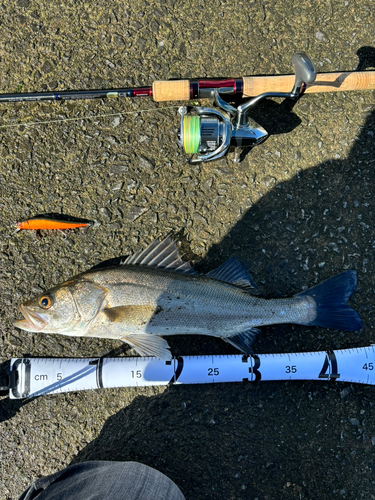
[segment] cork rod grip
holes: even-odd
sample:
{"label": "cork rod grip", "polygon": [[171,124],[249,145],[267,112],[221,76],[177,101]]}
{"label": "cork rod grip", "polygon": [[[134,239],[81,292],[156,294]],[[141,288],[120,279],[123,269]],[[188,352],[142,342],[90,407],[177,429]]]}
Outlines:
{"label": "cork rod grip", "polygon": [[[317,74],[316,81],[312,84],[307,86],[306,93],[331,92],[339,91],[362,90],[371,90],[375,89],[375,71],[368,71],[364,72],[352,72],[330,73]],[[289,75],[285,76],[265,76],[243,77],[243,96],[256,96],[266,92],[290,92],[294,84],[294,75]]]}
{"label": "cork rod grip", "polygon": [[190,84],[189,80],[173,80],[169,81],[153,81],[153,97],[154,101],[158,102],[165,101],[186,101],[190,99]]}
{"label": "cork rod grip", "polygon": [[[345,72],[317,74],[315,82],[307,87],[305,92],[310,93],[361,90],[375,90],[375,71],[366,71],[364,72]],[[265,76],[243,77],[243,96],[256,96],[266,92],[290,92],[293,87],[295,78],[294,75],[277,75],[273,76]],[[190,84],[189,80],[173,80],[169,81],[155,81],[153,84],[153,98],[155,102],[168,101],[188,101],[190,98]]]}

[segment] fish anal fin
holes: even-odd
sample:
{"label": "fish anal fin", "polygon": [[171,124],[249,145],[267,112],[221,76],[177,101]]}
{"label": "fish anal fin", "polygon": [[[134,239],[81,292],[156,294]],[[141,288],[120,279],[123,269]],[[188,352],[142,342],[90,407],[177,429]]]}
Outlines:
{"label": "fish anal fin", "polygon": [[172,356],[169,350],[169,346],[166,340],[156,335],[150,334],[136,334],[132,335],[129,335],[120,339],[127,343],[136,350],[137,353],[142,356],[150,356],[157,357],[164,360],[171,360]]}
{"label": "fish anal fin", "polygon": [[252,355],[254,352],[252,347],[255,337],[259,333],[259,329],[253,328],[246,331],[230,337],[222,338],[227,342],[235,347],[245,354]]}

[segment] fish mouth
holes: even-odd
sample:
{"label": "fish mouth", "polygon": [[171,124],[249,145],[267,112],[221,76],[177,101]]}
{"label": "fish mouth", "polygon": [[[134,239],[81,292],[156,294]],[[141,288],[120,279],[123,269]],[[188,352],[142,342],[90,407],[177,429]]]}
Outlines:
{"label": "fish mouth", "polygon": [[29,311],[26,307],[21,304],[20,306],[20,310],[24,317],[24,320],[17,320],[13,322],[13,326],[31,332],[37,332],[42,331],[45,326],[47,325],[47,321],[42,318],[39,314]]}

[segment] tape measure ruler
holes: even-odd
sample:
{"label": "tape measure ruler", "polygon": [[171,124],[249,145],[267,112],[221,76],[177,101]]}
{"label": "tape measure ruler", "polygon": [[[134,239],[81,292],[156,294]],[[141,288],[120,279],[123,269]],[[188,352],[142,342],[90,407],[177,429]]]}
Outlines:
{"label": "tape measure ruler", "polygon": [[9,376],[9,398],[14,399],[29,398],[49,394],[105,388],[169,385],[174,384],[193,384],[237,382],[304,380],[330,380],[375,385],[375,344],[367,347],[330,351],[295,353],[252,355],[223,355],[183,356],[164,361],[154,357],[78,358],[12,358]]}

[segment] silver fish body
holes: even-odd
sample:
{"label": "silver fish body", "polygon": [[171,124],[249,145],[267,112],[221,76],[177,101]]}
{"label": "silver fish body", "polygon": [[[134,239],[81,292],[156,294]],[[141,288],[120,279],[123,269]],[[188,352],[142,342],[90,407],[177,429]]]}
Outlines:
{"label": "silver fish body", "polygon": [[[24,330],[51,333],[61,333],[66,335],[120,339],[130,344],[140,355],[155,355],[164,359],[171,359],[167,342],[158,335],[196,334],[220,337],[245,352],[250,353],[256,326],[284,323],[325,326],[353,330],[361,328],[361,321],[357,313],[345,303],[355,287],[356,277],[353,270],[331,278],[334,291],[329,294],[329,281],[291,298],[266,300],[256,297],[250,292],[255,290],[252,279],[246,268],[236,259],[232,258],[217,269],[205,275],[197,275],[190,266],[179,258],[176,245],[168,238],[160,243],[156,241],[144,251],[127,259],[123,265],[94,269],[75,277],[71,280],[19,306],[26,319],[13,323]],[[332,302],[338,305],[337,311],[332,306]],[[322,299],[328,303],[321,306]]]}
{"label": "silver fish body", "polygon": [[[85,279],[106,290],[105,304],[97,316],[97,320],[90,327],[89,336],[116,338],[123,338],[125,333],[129,335],[144,333],[160,335],[193,334],[203,334],[221,337],[229,337],[257,326],[279,323],[309,323],[316,318],[315,303],[308,297],[268,300],[254,297],[247,292],[208,277],[180,274],[176,272],[149,268],[150,267],[122,266],[83,275]],[[108,325],[119,326],[108,332]]]}

